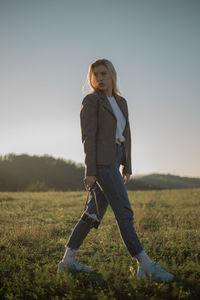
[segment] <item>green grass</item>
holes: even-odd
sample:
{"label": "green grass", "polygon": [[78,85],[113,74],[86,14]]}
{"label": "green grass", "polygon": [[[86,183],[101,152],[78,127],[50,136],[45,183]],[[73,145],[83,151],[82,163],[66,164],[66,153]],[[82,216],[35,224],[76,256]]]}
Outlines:
{"label": "green grass", "polygon": [[176,276],[176,280],[170,284],[160,283],[144,280],[139,280],[135,277],[136,267],[136,262],[129,254],[121,238],[113,212],[109,207],[98,229],[92,229],[84,241],[77,255],[79,261],[93,267],[95,272],[88,274],[66,274],[60,275],[56,274],[58,261],[62,258],[67,240],[83,211],[87,192],[64,192],[22,193],[0,192],[0,299],[102,299],[200,299],[200,268],[199,264],[200,242],[199,232],[200,224],[199,220],[200,212],[200,189],[192,189],[190,190],[173,190],[128,192],[135,218],[135,227],[145,250],[151,258],[157,261],[165,268]]}

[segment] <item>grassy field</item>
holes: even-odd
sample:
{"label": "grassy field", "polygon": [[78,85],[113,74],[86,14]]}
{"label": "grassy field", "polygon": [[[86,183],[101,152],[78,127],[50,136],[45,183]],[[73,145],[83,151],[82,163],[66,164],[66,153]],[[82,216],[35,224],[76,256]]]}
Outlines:
{"label": "grassy field", "polygon": [[200,224],[199,220],[200,212],[200,188],[191,190],[179,190],[145,191],[128,192],[135,217],[135,227],[142,243],[149,256],[158,262],[165,268],[176,276],[176,280],[170,284],[158,283],[152,281],[140,280],[135,277],[136,267],[136,262],[129,254],[122,240],[112,211],[109,207],[103,220],[98,229],[92,229],[82,245],[77,255],[79,261],[93,267],[95,272],[88,274],[66,274],[60,275],[56,274],[58,261],[62,258],[65,248],[65,243],[83,211],[87,192],[66,192],[18,193],[4,192],[0,193],[0,299],[7,299],[101,299],[200,299],[200,268],[199,264],[200,242]]}

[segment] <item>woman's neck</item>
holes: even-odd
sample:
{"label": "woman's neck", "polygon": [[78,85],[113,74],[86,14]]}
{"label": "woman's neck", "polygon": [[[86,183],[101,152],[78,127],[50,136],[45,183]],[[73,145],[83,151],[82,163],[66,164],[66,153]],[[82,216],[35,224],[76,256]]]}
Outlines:
{"label": "woman's neck", "polygon": [[103,92],[107,95],[105,96],[111,97],[112,95],[112,88],[108,89]]}

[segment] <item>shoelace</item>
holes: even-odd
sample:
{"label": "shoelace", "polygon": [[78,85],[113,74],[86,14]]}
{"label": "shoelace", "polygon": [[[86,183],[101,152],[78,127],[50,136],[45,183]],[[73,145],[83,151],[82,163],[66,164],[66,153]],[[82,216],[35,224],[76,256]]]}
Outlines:
{"label": "shoelace", "polygon": [[160,273],[164,274],[169,273],[165,271],[160,265],[156,264],[153,266],[155,266],[155,270],[159,271]]}
{"label": "shoelace", "polygon": [[78,265],[82,267],[86,267],[84,265],[79,262],[76,258],[74,258],[71,263],[72,264]]}

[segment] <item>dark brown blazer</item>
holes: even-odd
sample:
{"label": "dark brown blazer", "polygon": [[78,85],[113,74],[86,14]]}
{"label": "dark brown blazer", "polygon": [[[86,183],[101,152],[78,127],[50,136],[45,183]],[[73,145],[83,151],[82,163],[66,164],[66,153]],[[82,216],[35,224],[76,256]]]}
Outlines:
{"label": "dark brown blazer", "polygon": [[[85,96],[82,103],[80,114],[81,132],[85,155],[85,176],[93,176],[97,175],[97,165],[110,165],[114,163],[116,154],[116,134],[117,120],[108,99],[104,92],[97,90]],[[125,138],[124,147],[124,154],[122,162],[122,172],[125,173],[132,174],[131,161],[131,137],[128,113],[128,108],[126,100],[113,92],[113,95],[126,120],[126,125],[123,134]]]}

